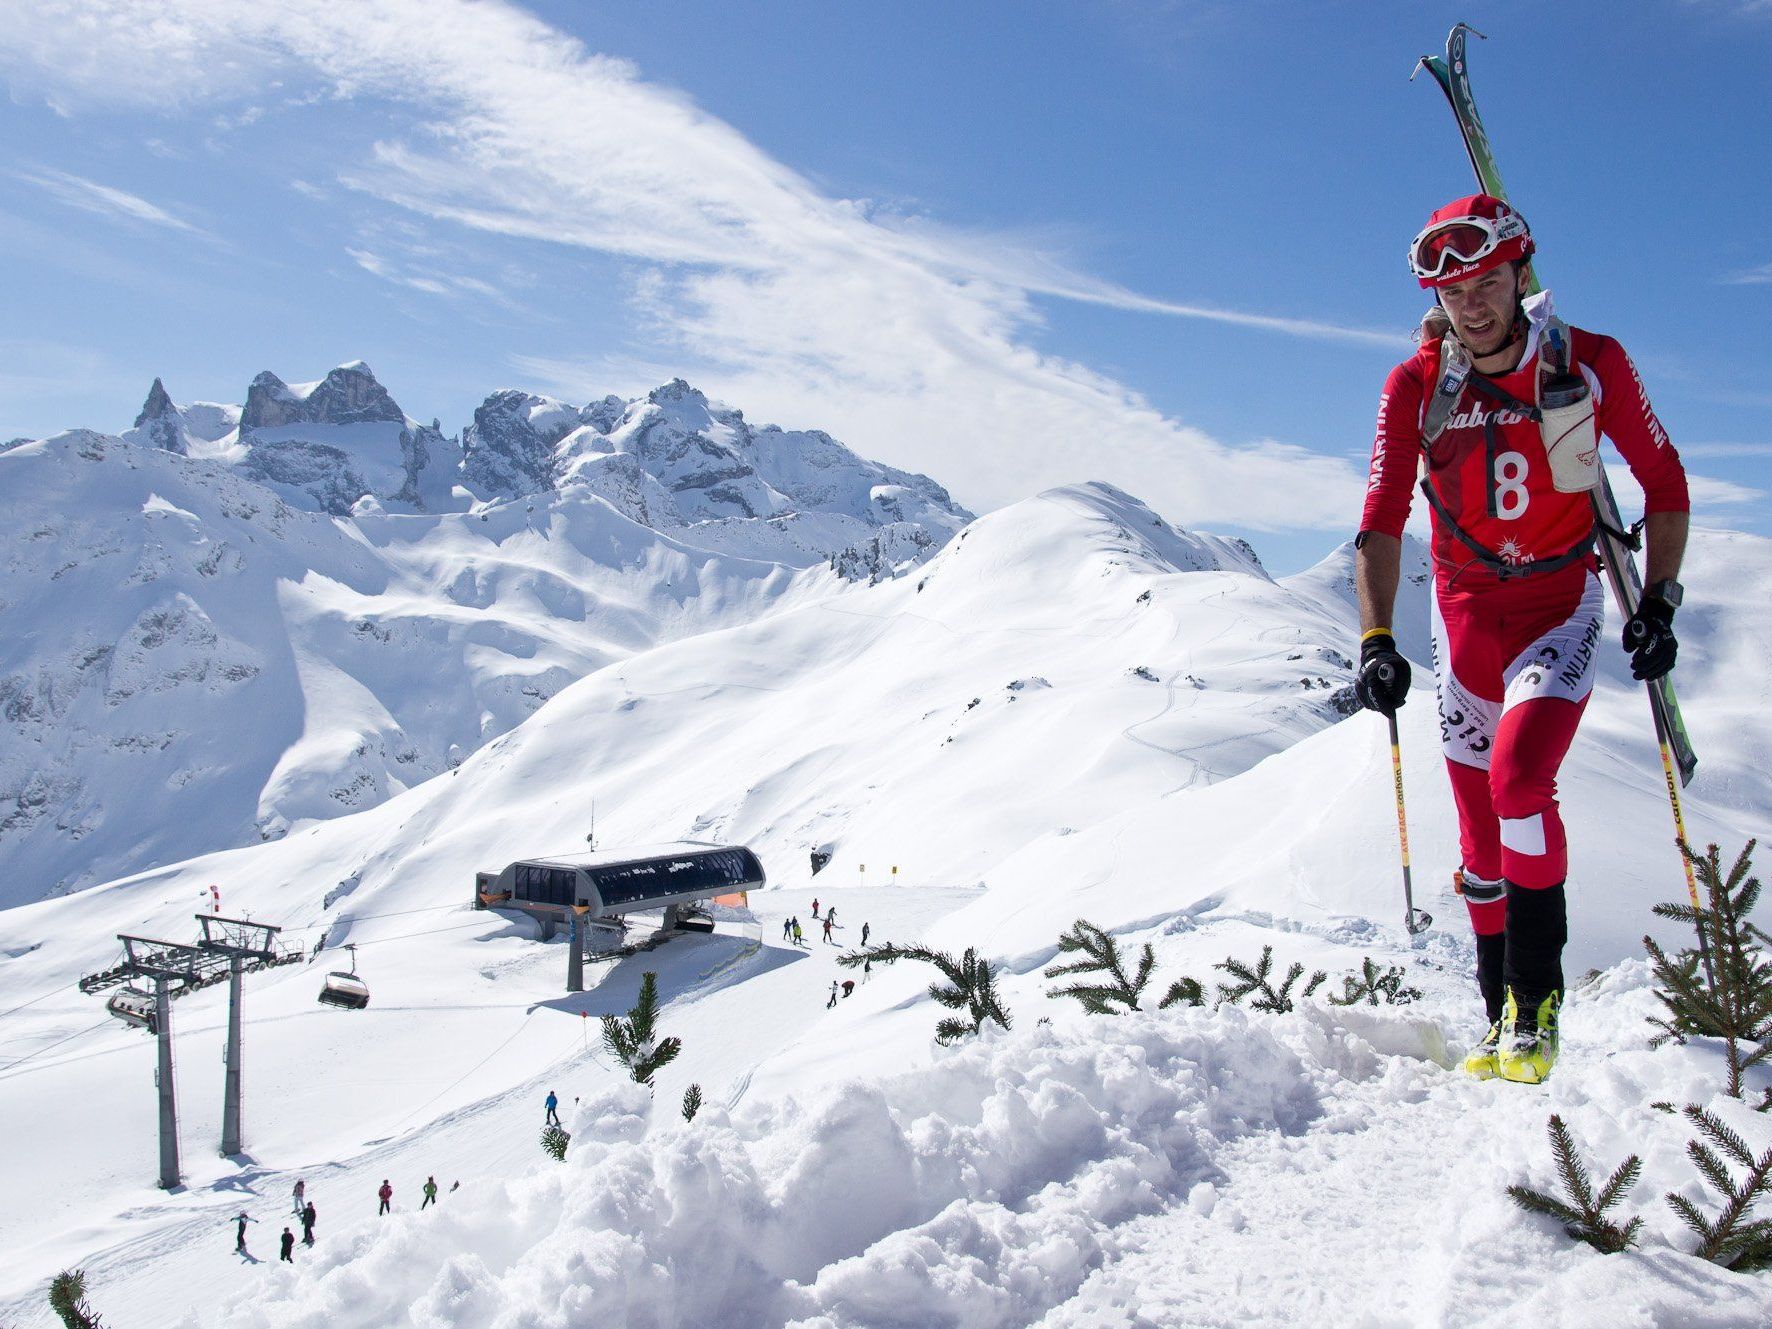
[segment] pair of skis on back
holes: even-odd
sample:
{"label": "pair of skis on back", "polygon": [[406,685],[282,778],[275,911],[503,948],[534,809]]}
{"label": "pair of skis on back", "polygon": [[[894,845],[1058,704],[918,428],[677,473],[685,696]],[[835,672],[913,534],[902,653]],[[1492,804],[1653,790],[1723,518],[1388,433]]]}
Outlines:
{"label": "pair of skis on back", "polygon": [[[1416,69],[1425,68],[1435,77],[1455,116],[1480,190],[1500,199],[1507,199],[1491,145],[1476,110],[1465,51],[1467,34],[1482,35],[1461,22],[1448,35],[1445,56],[1423,56]],[[1642,584],[1632,554],[1639,541],[1625,526],[1604,471],[1591,495],[1600,558],[1619,611],[1626,623],[1635,615],[1642,596]],[[1679,792],[1692,778],[1697,763],[1669,674],[1648,682],[1650,703],[1679,845],[1685,846],[1685,832]],[[1389,721],[1406,905],[1405,926],[1412,935],[1431,926],[1431,916],[1413,906],[1412,887],[1397,724],[1394,712]],[[1690,862],[1684,866],[1693,908],[1701,908]],[[1535,271],[1531,277],[1530,294],[1542,290]]]}

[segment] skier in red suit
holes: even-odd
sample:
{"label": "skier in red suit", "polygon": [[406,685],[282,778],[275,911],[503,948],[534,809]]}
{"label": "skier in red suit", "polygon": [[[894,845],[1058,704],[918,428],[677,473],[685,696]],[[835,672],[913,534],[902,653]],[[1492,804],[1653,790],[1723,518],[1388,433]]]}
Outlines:
{"label": "skier in red suit", "polygon": [[1689,500],[1683,468],[1625,350],[1612,338],[1561,325],[1544,296],[1527,298],[1532,239],[1523,218],[1499,198],[1475,194],[1440,208],[1411,247],[1410,264],[1421,285],[1437,293],[1416,354],[1392,370],[1384,388],[1355,560],[1363,631],[1357,692],[1364,706],[1391,715],[1406,700],[1410,671],[1391,634],[1402,535],[1419,473],[1432,524],[1434,665],[1443,744],[1458,815],[1462,855],[1461,888],[1476,936],[1479,984],[1492,1027],[1464,1064],[1470,1073],[1528,1082],[1543,1080],[1556,1059],[1565,921],[1566,838],[1556,799],[1556,777],[1590,694],[1604,616],[1590,488],[1598,479],[1598,434],[1610,437],[1646,493],[1646,593],[1623,638],[1639,680],[1671,670],[1678,647],[1670,625],[1682,593],[1677,579],[1687,537]]}

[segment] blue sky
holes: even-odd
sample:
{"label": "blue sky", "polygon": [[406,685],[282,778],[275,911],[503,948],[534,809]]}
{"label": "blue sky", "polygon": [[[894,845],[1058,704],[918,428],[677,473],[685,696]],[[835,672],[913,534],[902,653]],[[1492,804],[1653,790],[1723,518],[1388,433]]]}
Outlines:
{"label": "blue sky", "polygon": [[1111,479],[1186,524],[1248,535],[1278,571],[1309,563],[1353,528],[1379,384],[1425,304],[1400,256],[1429,209],[1469,188],[1468,168],[1438,90],[1408,70],[1461,17],[1490,35],[1472,46],[1475,84],[1511,190],[1541,240],[1541,272],[1567,318],[1624,340],[1697,477],[1701,521],[1764,532],[1772,473],[1772,362],[1763,332],[1772,308],[1771,4],[1713,0],[1571,5],[1026,3],[497,4],[372,0],[344,9],[297,0],[94,0],[4,7],[0,155],[0,438],[129,425],[156,374],[178,400],[238,401],[261,368],[296,382],[362,357],[411,414],[457,430],[489,391],[515,385],[580,401],[682,375],[761,421],[828,429],[868,455],[933,474],[979,511],[1068,480]]}

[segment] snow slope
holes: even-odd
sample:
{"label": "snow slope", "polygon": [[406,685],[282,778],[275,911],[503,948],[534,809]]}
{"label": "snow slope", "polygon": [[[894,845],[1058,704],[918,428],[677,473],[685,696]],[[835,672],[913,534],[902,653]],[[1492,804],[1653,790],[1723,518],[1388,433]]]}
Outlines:
{"label": "snow slope", "polygon": [[[1654,1196],[1691,1183],[1679,1125],[1646,1104],[1711,1096],[1718,1080],[1706,1049],[1644,1049],[1642,966],[1625,963],[1573,1000],[1566,1067],[1545,1091],[1463,1083],[1443,1067],[1476,1028],[1463,919],[1442,893],[1456,854],[1426,679],[1402,714],[1417,884],[1442,926],[1412,948],[1401,931],[1388,751],[1372,716],[1341,717],[1351,636],[1343,551],[1304,577],[1273,583],[1242,547],[1172,529],[1126,494],[1082,485],[990,514],[917,573],[655,648],[595,671],[453,771],[369,809],[283,838],[0,914],[0,1132],[40,1144],[8,1168],[17,1203],[0,1211],[2,1313],[34,1326],[45,1273],[84,1260],[97,1303],[136,1324],[339,1325],[741,1324],[814,1325],[1500,1324],[1512,1311],[1464,1289],[1502,1278],[1544,1323],[1763,1324],[1772,1306],[1763,1284],[1691,1261]],[[325,958],[248,980],[249,1158],[214,1158],[223,996],[213,989],[178,1003],[188,1186],[169,1197],[152,1192],[151,1043],[103,1018],[71,980],[109,961],[118,930],[181,937],[211,881],[228,911],[285,923],[303,943],[356,941],[376,999],[359,1017],[313,1004]],[[602,844],[703,835],[758,847],[778,889],[753,895],[761,935],[736,926],[605,968],[582,998],[562,995],[563,948],[529,941],[528,926],[464,908],[474,869],[582,842],[593,797]],[[1574,849],[1572,974],[1634,955],[1651,903],[1681,892],[1641,701],[1612,657],[1563,783]],[[1693,836],[1736,842],[1767,823],[1766,719],[1743,663],[1763,646],[1769,542],[1701,531],[1691,552],[1680,689],[1703,763],[1687,805]],[[1261,948],[1340,971],[1367,955],[1406,964],[1425,1001],[1401,1010],[1308,1008],[1274,1020],[1225,1009],[1098,1020],[1043,995],[1058,933],[1079,914],[1158,950],[1160,980]],[[859,934],[976,946],[1000,965],[1014,1030],[937,1051],[924,971],[888,968],[826,1012],[837,945],[785,946],[779,924],[818,894],[839,906],[843,946]],[[1604,1263],[1504,1201],[1507,1181],[1547,1178],[1543,1115],[1562,1110],[1608,1169],[1630,1147],[1646,1154],[1644,1251]],[[581,1013],[621,1010],[653,967],[686,1052],[662,1074],[652,1120],[587,1041]],[[227,1216],[246,1205],[262,1256],[294,1176],[318,1188],[322,1243],[294,1268],[238,1269]],[[580,1099],[566,1166],[542,1161],[533,1139],[548,1088]],[[436,1213],[407,1213],[425,1174],[463,1184]],[[672,1125],[675,1100],[695,1080],[711,1103],[693,1128]],[[372,1191],[393,1178],[401,1213],[375,1220]],[[815,881],[805,862],[812,847],[835,855]],[[1772,1122],[1737,1123],[1762,1148]]]}
{"label": "snow slope", "polygon": [[[466,458],[483,468],[568,425],[581,452],[572,469],[483,504],[458,485],[441,433],[408,420],[361,363],[294,387],[260,374],[243,408],[175,407],[157,380],[137,425],[121,439],[81,431],[0,452],[0,530],[10,532],[0,570],[0,840],[0,905],[41,898],[371,805],[453,766],[590,671],[662,642],[744,621],[925,560],[966,517],[934,483],[862,461],[825,436],[755,429],[679,381],[635,402],[592,408],[538,407],[493,431],[486,406]],[[770,502],[720,506],[735,467],[717,484],[684,459],[713,464],[747,450],[759,459],[745,474]],[[660,494],[652,506],[625,501],[608,468],[638,458],[633,471]]]}

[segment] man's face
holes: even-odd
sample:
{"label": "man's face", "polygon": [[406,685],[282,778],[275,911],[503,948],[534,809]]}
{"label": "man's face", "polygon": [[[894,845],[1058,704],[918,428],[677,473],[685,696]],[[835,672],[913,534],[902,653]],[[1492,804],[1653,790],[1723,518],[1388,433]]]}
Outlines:
{"label": "man's face", "polygon": [[1524,273],[1510,263],[1486,272],[1441,288],[1439,292],[1440,300],[1460,340],[1478,358],[1495,353],[1508,343]]}

